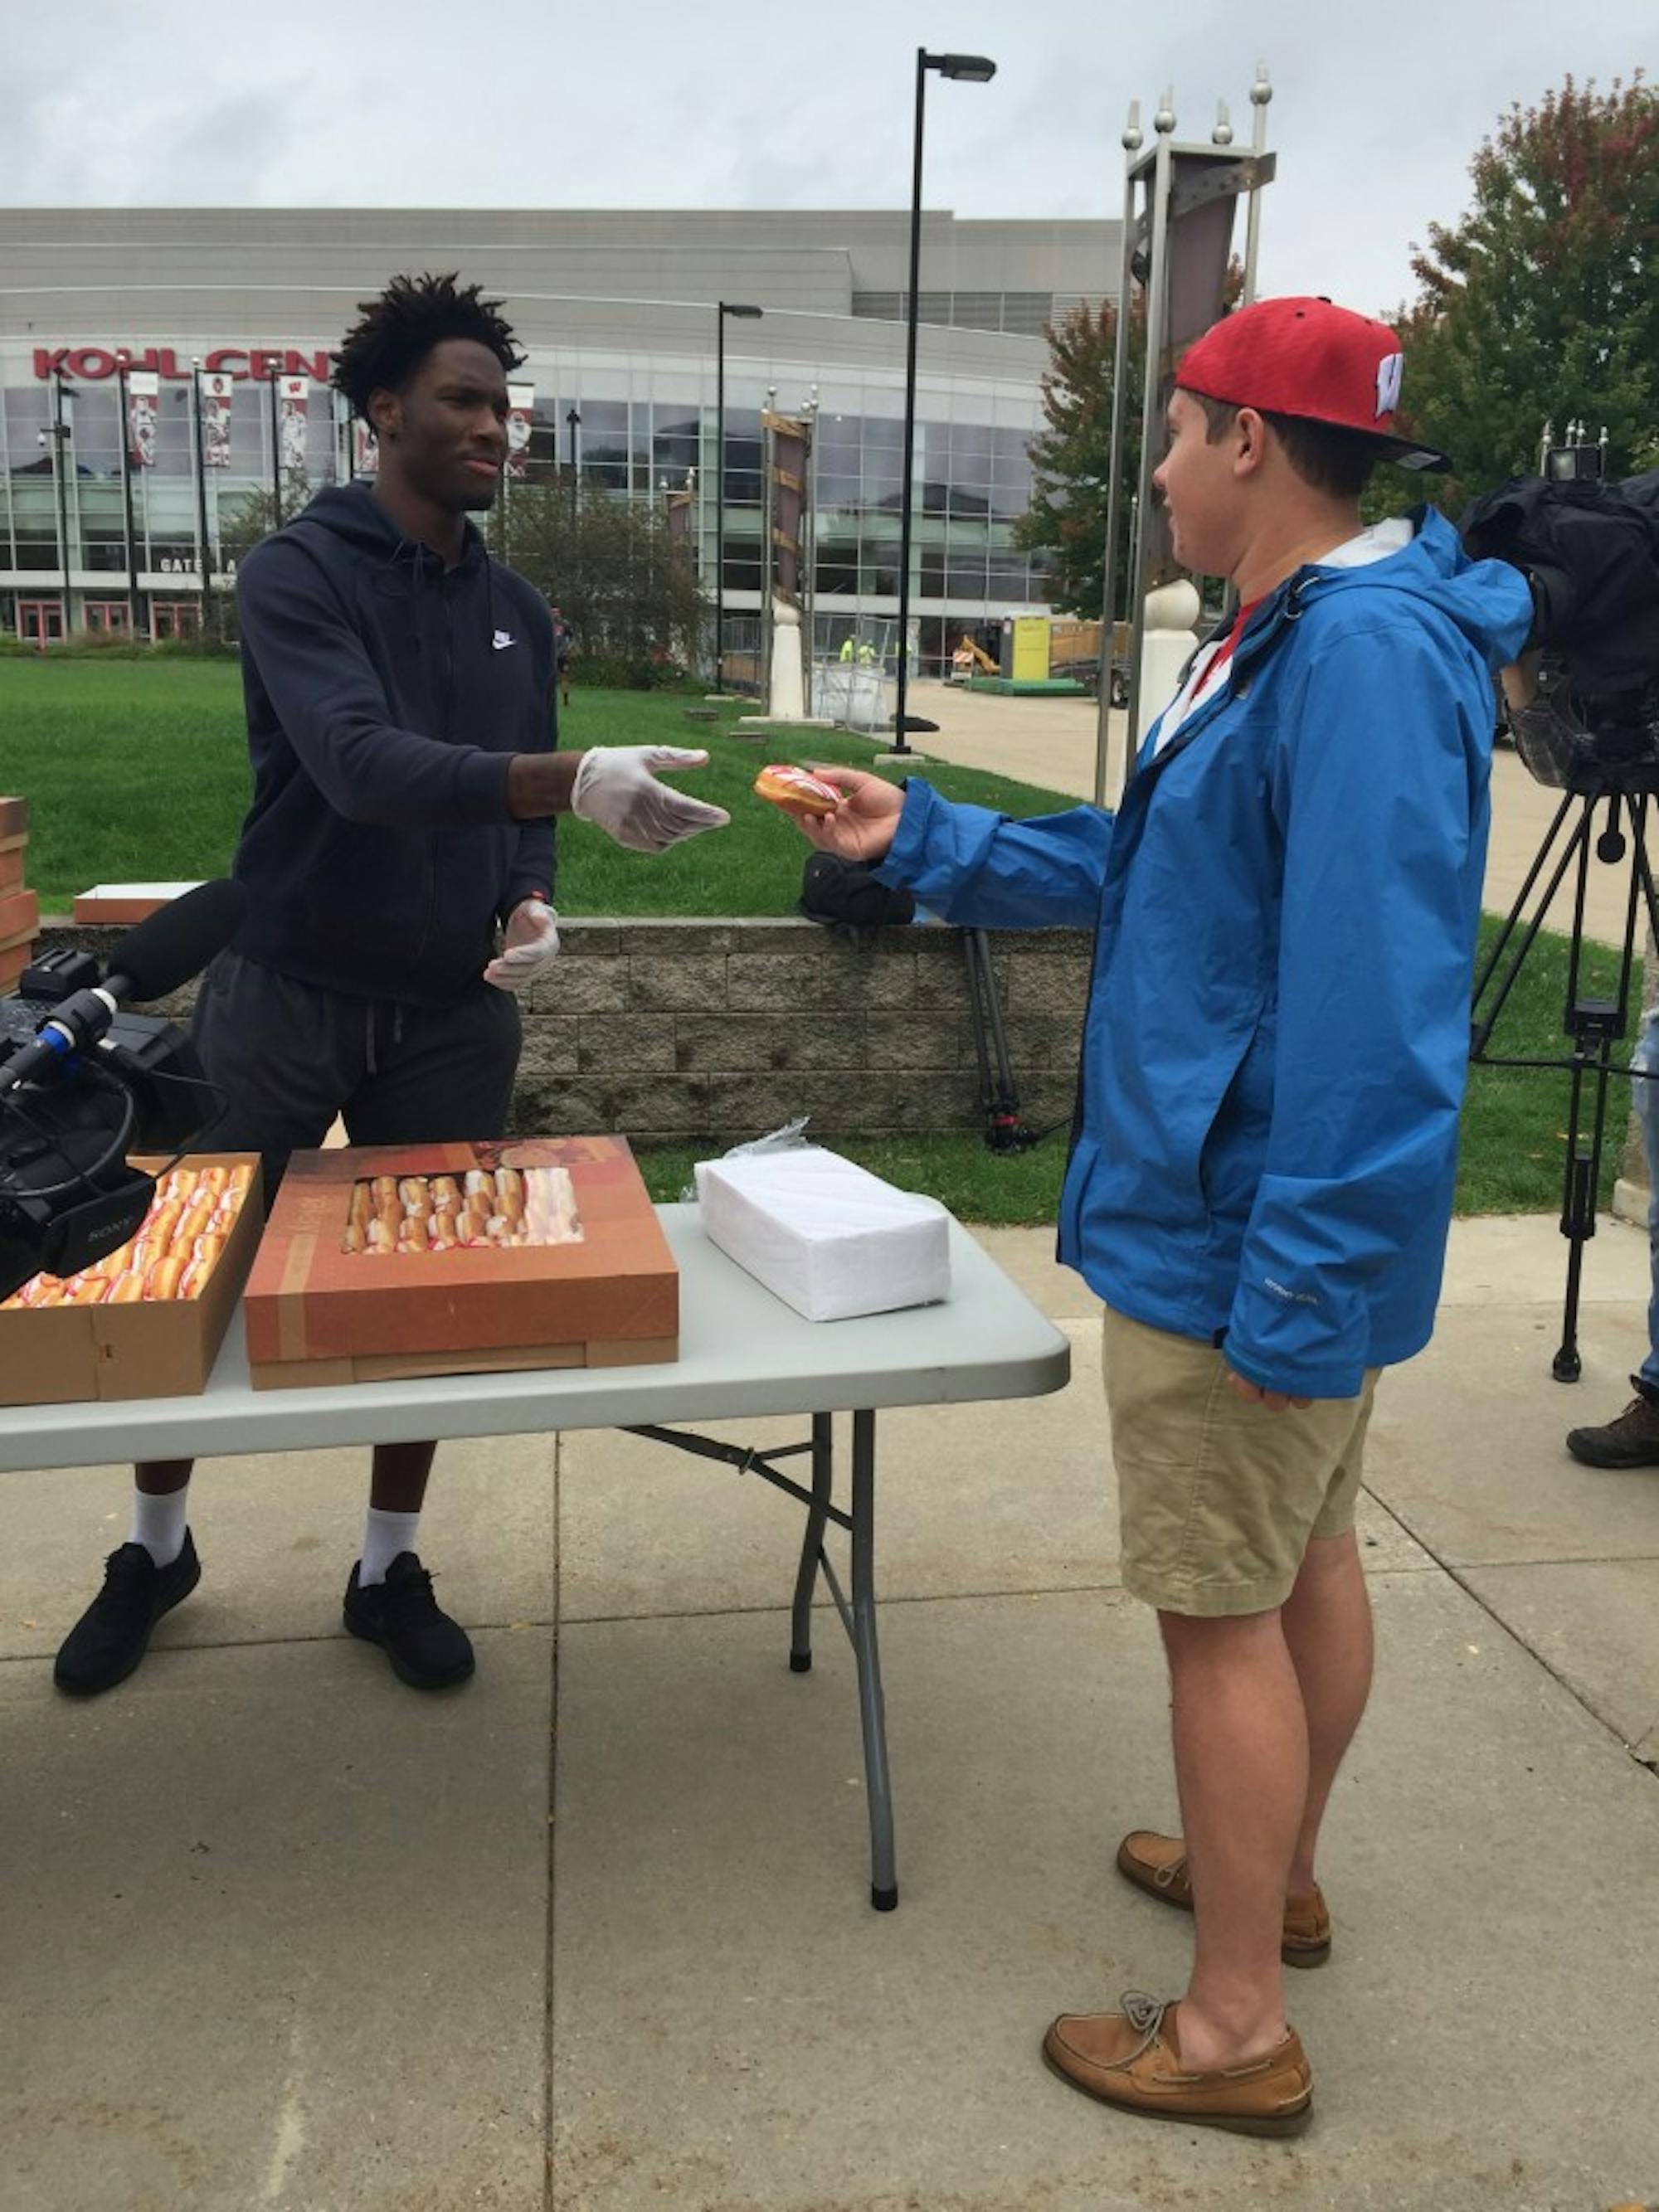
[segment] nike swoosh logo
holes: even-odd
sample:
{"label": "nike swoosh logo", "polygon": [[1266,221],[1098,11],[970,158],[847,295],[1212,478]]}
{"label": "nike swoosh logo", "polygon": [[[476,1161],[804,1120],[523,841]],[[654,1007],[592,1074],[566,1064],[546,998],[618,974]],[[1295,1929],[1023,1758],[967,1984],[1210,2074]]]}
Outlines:
{"label": "nike swoosh logo", "polygon": [[495,650],[499,651],[514,647],[517,641],[510,634],[501,630],[497,630],[493,633],[492,644]]}

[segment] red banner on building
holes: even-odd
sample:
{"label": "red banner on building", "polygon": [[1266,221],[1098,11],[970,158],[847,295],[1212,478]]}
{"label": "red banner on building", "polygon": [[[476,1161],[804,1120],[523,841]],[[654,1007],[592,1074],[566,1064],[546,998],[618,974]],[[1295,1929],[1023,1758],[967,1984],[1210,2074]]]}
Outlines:
{"label": "red banner on building", "polygon": [[132,466],[149,469],[155,465],[157,436],[157,403],[161,379],[155,372],[132,370],[127,376],[127,431],[129,458]]}
{"label": "red banner on building", "polygon": [[303,376],[285,376],[279,380],[279,466],[283,472],[306,472],[310,380]]}
{"label": "red banner on building", "polygon": [[212,469],[228,469],[231,464],[231,413],[234,388],[234,380],[228,373],[201,375],[198,384],[199,404],[202,412],[202,448],[204,466]]}
{"label": "red banner on building", "polygon": [[532,422],[534,386],[526,384],[508,384],[507,447],[507,474],[515,479],[523,479],[527,471]]}

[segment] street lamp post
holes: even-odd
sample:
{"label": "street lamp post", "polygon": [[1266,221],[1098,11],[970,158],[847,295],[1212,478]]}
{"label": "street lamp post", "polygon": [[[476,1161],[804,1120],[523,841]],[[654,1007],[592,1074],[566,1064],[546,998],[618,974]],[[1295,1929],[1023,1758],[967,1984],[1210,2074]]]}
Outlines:
{"label": "street lamp post", "polygon": [[[724,525],[726,474],[725,447],[726,419],[724,325],[727,316],[759,319],[763,311],[757,305],[721,301],[717,303],[716,497],[716,556],[715,559],[716,611],[714,689],[717,694],[723,690]],[[770,547],[763,547],[763,586],[766,582],[766,561]]]}
{"label": "street lamp post", "polygon": [[71,432],[66,411],[68,402],[62,367],[54,370],[52,381],[53,412],[51,432],[63,586],[62,635],[66,642],[70,634],[71,579],[71,558],[67,489],[67,481]]}
{"label": "street lamp post", "polygon": [[569,453],[568,463],[574,494],[576,479],[577,460],[576,432],[582,419],[574,403],[564,417],[568,434]]}
{"label": "street lamp post", "polygon": [[995,76],[996,64],[986,57],[953,53],[933,54],[919,47],[916,65],[908,283],[907,300],[906,374],[902,488],[898,634],[894,751],[902,754],[908,750],[906,737],[906,706],[908,672],[908,611],[918,324],[918,298],[926,76],[930,70],[947,78],[986,83]]}
{"label": "street lamp post", "polygon": [[132,479],[133,460],[131,427],[131,399],[127,366],[125,362],[118,368],[118,441],[120,452],[125,548],[128,576],[130,635],[136,642],[140,630],[140,611]]}
{"label": "street lamp post", "polygon": [[279,399],[280,370],[273,366],[269,377],[270,425],[271,445],[271,481],[275,528],[281,529],[283,526],[281,460],[281,432]]}
{"label": "street lamp post", "polygon": [[201,635],[204,640],[214,633],[211,627],[212,551],[209,526],[203,422],[202,368],[200,360],[191,358],[191,419],[196,478],[201,599],[199,621]]}

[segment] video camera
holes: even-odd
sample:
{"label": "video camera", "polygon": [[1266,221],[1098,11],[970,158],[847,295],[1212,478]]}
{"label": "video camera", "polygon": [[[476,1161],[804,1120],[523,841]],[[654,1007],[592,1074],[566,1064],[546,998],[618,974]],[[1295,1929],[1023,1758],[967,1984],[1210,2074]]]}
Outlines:
{"label": "video camera", "polygon": [[70,951],[49,953],[24,973],[19,995],[0,998],[0,1299],[40,1272],[70,1275],[124,1243],[142,1224],[154,1194],[155,1179],[126,1164],[129,1149],[177,1153],[207,1133],[223,1110],[222,1097],[207,1082],[187,1036],[171,1022],[123,1012],[125,1001],[161,999],[198,973],[234,936],[246,902],[240,884],[222,879],[201,885],[149,917],[118,939],[102,981],[91,956]]}
{"label": "video camera", "polygon": [[1526,650],[1539,654],[1537,691],[1525,705],[1511,701],[1510,716],[1517,750],[1532,775],[1544,784],[1582,792],[1613,777],[1643,788],[1659,789],[1659,470],[1608,484],[1576,469],[1515,478],[1471,502],[1461,522],[1462,542],[1473,558],[1497,557],[1522,570],[1532,593],[1535,617]]}

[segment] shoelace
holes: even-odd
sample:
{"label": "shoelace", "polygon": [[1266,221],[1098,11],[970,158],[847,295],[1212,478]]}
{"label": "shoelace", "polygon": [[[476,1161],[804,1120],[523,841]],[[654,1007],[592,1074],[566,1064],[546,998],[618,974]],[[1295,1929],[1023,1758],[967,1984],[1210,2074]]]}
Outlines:
{"label": "shoelace", "polygon": [[1143,1991],[1130,1990],[1121,1993],[1119,2005],[1133,2029],[1141,2037],[1141,2042],[1123,2063],[1130,2063],[1150,2046],[1157,2037],[1170,2001],[1158,1999]]}
{"label": "shoelace", "polygon": [[148,1580],[156,1571],[147,1553],[136,1557],[131,1555],[132,1547],[123,1546],[106,1556],[104,1595],[122,1592]]}
{"label": "shoelace", "polygon": [[383,1585],[386,1594],[384,1602],[386,1611],[395,1609],[401,1614],[435,1613],[439,1612],[434,1594],[432,1571],[422,1567],[392,1583]]}

